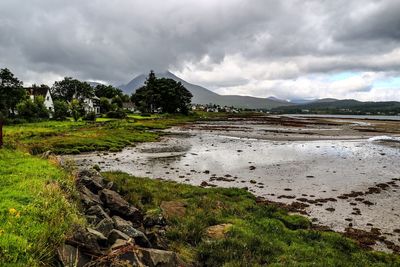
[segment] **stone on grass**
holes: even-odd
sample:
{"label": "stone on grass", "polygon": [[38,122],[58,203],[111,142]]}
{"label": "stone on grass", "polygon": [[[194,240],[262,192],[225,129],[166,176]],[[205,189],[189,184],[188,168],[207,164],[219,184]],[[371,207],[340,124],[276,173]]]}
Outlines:
{"label": "stone on grass", "polygon": [[179,201],[163,201],[160,206],[161,209],[164,217],[168,219],[170,219],[174,217],[182,217],[185,215],[186,211],[186,206],[188,206],[184,203]]}
{"label": "stone on grass", "polygon": [[129,236],[122,232],[118,230],[114,229],[112,230],[111,230],[108,236],[108,240],[109,244],[114,244],[118,239],[127,240],[133,240],[133,239],[129,237]]}
{"label": "stone on grass", "polygon": [[136,208],[131,205],[125,200],[116,192],[108,189],[103,189],[100,193],[100,198],[104,203],[105,206],[113,213],[121,216],[122,217],[132,220],[135,222],[141,222],[143,218],[143,217],[139,209]]}
{"label": "stone on grass", "polygon": [[139,248],[139,252],[138,254],[139,258],[141,261],[145,266],[154,267],[170,267],[183,266],[187,266],[178,256],[175,252],[162,250],[143,248]]}
{"label": "stone on grass", "polygon": [[144,233],[134,228],[132,222],[127,221],[118,216],[113,216],[114,225],[115,229],[116,229],[124,233],[130,237],[134,239],[135,243],[143,247],[151,247],[151,245],[149,241]]}
{"label": "stone on grass", "polygon": [[82,267],[89,263],[91,260],[91,258],[80,252],[78,248],[67,244],[62,244],[57,250],[58,257],[61,262],[63,266],[71,266]]}
{"label": "stone on grass", "polygon": [[80,199],[84,207],[88,208],[95,205],[103,205],[103,203],[100,199],[100,197],[92,192],[87,188],[85,186],[81,185],[82,186],[78,186],[79,196]]}
{"label": "stone on grass", "polygon": [[96,230],[102,233],[103,235],[108,236],[110,232],[114,229],[114,223],[112,219],[110,218],[104,218],[96,225],[95,230]]}
{"label": "stone on grass", "polygon": [[211,226],[206,229],[206,234],[209,238],[216,239],[221,239],[225,237],[227,232],[229,231],[232,226],[232,224],[221,224],[217,225]]}

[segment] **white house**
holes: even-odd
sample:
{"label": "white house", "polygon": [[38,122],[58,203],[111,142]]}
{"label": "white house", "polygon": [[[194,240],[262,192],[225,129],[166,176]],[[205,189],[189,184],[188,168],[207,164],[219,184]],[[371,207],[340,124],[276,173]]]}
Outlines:
{"label": "white house", "polygon": [[93,112],[97,115],[98,114],[100,114],[100,100],[98,97],[94,96],[95,97],[88,98],[84,98],[83,100],[85,112],[86,114],[92,112]]}
{"label": "white house", "polygon": [[42,96],[44,99],[44,104],[46,108],[50,111],[50,115],[53,111],[54,113],[54,104],[49,89],[45,87],[30,87],[26,89],[32,101],[36,98],[34,97]]}

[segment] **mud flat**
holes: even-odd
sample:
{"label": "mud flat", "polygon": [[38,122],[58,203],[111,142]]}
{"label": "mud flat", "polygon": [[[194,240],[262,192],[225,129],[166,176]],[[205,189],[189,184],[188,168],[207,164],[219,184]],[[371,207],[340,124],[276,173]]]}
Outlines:
{"label": "mud flat", "polygon": [[315,224],[328,227],[336,231],[344,231],[349,227],[373,232],[380,241],[375,245],[376,249],[385,250],[389,249],[396,250],[400,244],[400,161],[400,122],[369,121],[350,119],[295,118],[274,116],[248,118],[232,118],[220,121],[202,122],[169,129],[168,135],[159,142],[153,143],[144,143],[117,153],[93,153],[74,156],[78,165],[87,167],[97,164],[103,170],[113,170],[126,172],[136,176],[166,179],[202,186],[242,187],[267,200],[294,205],[303,213],[308,215]]}

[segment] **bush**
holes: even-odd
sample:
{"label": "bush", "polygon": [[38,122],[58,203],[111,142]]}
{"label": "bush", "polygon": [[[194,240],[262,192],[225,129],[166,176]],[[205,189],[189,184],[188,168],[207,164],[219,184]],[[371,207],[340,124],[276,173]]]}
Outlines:
{"label": "bush", "polygon": [[95,112],[90,112],[86,114],[83,119],[86,121],[96,121],[96,116]]}
{"label": "bush", "polygon": [[109,118],[113,118],[122,119],[126,117],[126,113],[122,110],[118,109],[120,110],[111,111],[106,114],[106,117]]}
{"label": "bush", "polygon": [[27,99],[21,102],[17,105],[18,116],[32,121],[32,120],[44,118],[49,118],[49,112],[44,104],[44,98],[40,96],[38,96],[32,101],[31,99]]}
{"label": "bush", "polygon": [[55,101],[54,102],[54,111],[53,118],[59,120],[65,120],[66,118],[69,114],[69,108],[67,102],[61,100],[57,100]]}

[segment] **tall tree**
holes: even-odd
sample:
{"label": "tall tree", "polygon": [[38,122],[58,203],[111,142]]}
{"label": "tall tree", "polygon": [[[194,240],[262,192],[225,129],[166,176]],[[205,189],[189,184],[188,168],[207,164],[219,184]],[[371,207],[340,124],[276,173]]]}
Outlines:
{"label": "tall tree", "polygon": [[94,88],[95,94],[96,96],[100,98],[103,97],[110,99],[114,97],[119,96],[121,97],[123,95],[122,90],[121,90],[110,85],[106,85],[100,84]]}
{"label": "tall tree", "polygon": [[151,71],[143,87],[139,88],[131,98],[140,111],[152,113],[160,109],[162,112],[175,113],[179,112],[182,113],[188,113],[192,95],[181,83],[171,79],[163,78],[157,79],[153,71]]}
{"label": "tall tree", "polygon": [[70,77],[66,77],[61,81],[56,81],[51,89],[52,96],[57,100],[64,100],[70,102],[75,98],[81,100],[85,98],[94,96],[94,89],[88,83],[77,80]]}
{"label": "tall tree", "polygon": [[23,84],[18,78],[14,77],[14,75],[9,69],[5,68],[0,70],[0,111],[3,115],[3,116],[7,117],[11,114],[13,116],[16,109],[17,104],[21,101],[26,98],[27,94],[25,90],[22,86]]}

